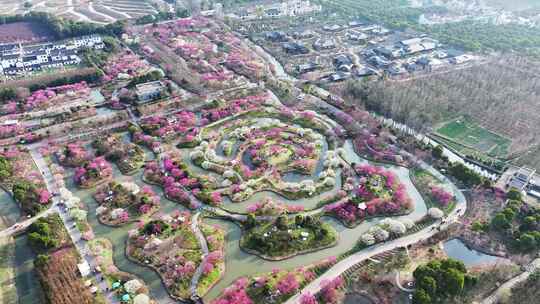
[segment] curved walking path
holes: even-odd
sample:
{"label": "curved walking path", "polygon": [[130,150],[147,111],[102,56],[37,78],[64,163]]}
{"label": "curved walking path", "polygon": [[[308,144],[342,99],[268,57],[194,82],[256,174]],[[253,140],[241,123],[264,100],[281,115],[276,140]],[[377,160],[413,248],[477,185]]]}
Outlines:
{"label": "curved walking path", "polygon": [[526,281],[531,274],[540,269],[540,257],[539,257],[526,266],[526,270],[519,275],[507,281],[503,284],[488,297],[483,300],[480,304],[493,304],[498,303],[501,297],[509,291],[518,284]]}
{"label": "curved walking path", "polygon": [[357,264],[365,260],[382,253],[388,251],[401,247],[405,247],[407,246],[429,238],[438,232],[436,227],[447,228],[450,223],[443,224],[440,220],[416,233],[388,242],[376,245],[373,246],[356,253],[340,261],[322,275],[304,287],[301,292],[292,297],[284,303],[289,304],[299,304],[301,296],[303,293],[316,294],[321,290],[323,282],[327,282],[334,279],[342,274],[347,270]]}
{"label": "curved walking path", "polygon": [[199,297],[197,290],[197,286],[202,275],[204,266],[209,252],[208,245],[206,239],[200,230],[198,226],[198,222],[200,214],[200,212],[198,212],[192,217],[191,228],[196,236],[200,245],[202,253],[203,253],[203,257],[192,278],[191,282],[190,291],[191,289],[192,298],[196,298]]}
{"label": "curved walking path", "polygon": [[412,293],[416,290],[414,289],[412,289],[406,288],[401,285],[400,276],[400,271],[398,270],[396,270],[396,274],[395,278],[397,287],[401,290],[408,293]]}
{"label": "curved walking path", "polygon": [[299,304],[302,294],[307,293],[314,295],[318,293],[322,288],[321,283],[332,280],[341,275],[350,268],[359,263],[365,260],[382,253],[388,251],[401,247],[406,247],[415,243],[428,239],[441,230],[447,229],[451,224],[465,214],[467,203],[465,198],[456,186],[452,183],[446,177],[429,165],[409,153],[402,151],[404,155],[411,158],[415,162],[423,169],[427,170],[435,175],[440,180],[451,184],[456,195],[456,205],[453,211],[444,219],[438,220],[434,223],[415,233],[385,243],[381,243],[367,248],[353,254],[337,263],[319,277],[307,285],[298,293],[285,302],[285,304]]}

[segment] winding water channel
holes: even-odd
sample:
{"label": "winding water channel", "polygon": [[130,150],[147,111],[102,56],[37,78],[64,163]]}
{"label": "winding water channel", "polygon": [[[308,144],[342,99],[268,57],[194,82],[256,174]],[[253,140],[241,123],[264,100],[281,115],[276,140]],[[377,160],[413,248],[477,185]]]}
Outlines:
{"label": "winding water channel", "polygon": [[[323,217],[324,221],[330,223],[339,234],[339,240],[336,246],[329,248],[295,257],[282,261],[268,261],[242,251],[239,247],[239,240],[241,236],[241,230],[236,224],[223,220],[207,219],[203,221],[221,226],[226,232],[226,271],[221,281],[205,296],[204,300],[208,301],[216,298],[223,289],[228,286],[237,278],[270,271],[275,268],[292,268],[316,262],[331,256],[336,256],[349,250],[355,245],[360,235],[379,222],[382,218],[367,220],[353,229],[348,229],[332,218]],[[128,231],[134,228],[134,224],[116,228],[112,228],[99,223],[95,211],[98,205],[93,198],[94,189],[86,190],[78,189],[73,183],[71,176],[74,170],[66,170],[66,186],[85,203],[88,210],[88,220],[93,229],[96,236],[109,239],[114,246],[113,257],[114,261],[120,270],[132,273],[143,279],[150,288],[152,296],[162,303],[168,303],[172,302],[167,293],[157,274],[149,268],[133,263],[125,257],[125,250]],[[17,287],[29,295],[22,298],[29,297],[35,299],[34,292],[39,292],[39,288],[34,288],[37,284],[33,271],[31,251],[26,245],[25,237],[19,237],[16,242],[17,260]],[[399,216],[394,218],[407,218],[416,222],[427,214],[427,207],[422,197],[411,181],[408,169],[402,167],[389,165],[382,165],[397,175],[402,183],[406,186],[407,192],[413,201],[414,209],[410,214]],[[229,199],[225,201],[224,208],[237,212],[245,212],[247,206],[267,198],[293,205],[300,205],[307,209],[314,209],[320,200],[320,196],[298,200],[289,200],[276,193],[268,191],[263,191],[255,194],[247,200],[241,203],[232,203]],[[0,199],[9,208],[0,208],[0,215],[8,217],[14,221],[18,218],[19,211],[12,199],[5,193]],[[160,187],[151,186],[155,192],[161,196],[161,213],[169,213],[175,210],[185,210],[184,207],[165,198]],[[367,161],[359,156],[354,152],[350,141],[346,141],[343,147],[345,151],[343,158],[349,163],[366,163]],[[122,175],[114,165],[114,180],[121,182],[128,181],[134,182],[141,186],[145,185],[141,178],[142,170],[133,176]],[[465,200],[461,192],[443,176],[431,168],[434,174],[453,191],[459,201]],[[186,162],[194,172],[208,174],[208,172],[194,165],[184,152]],[[338,177],[339,181],[333,191],[338,191],[341,182]],[[153,155],[148,151],[147,155],[150,159]]]}
{"label": "winding water channel", "polygon": [[[256,256],[245,253],[239,247],[239,240],[241,236],[241,229],[235,224],[224,220],[204,219],[209,223],[218,225],[226,230],[226,272],[222,280],[206,295],[205,300],[210,300],[216,297],[226,287],[239,277],[270,271],[274,268],[287,268],[296,267],[319,261],[330,256],[336,256],[352,248],[356,243],[360,235],[382,219],[371,219],[353,229],[348,229],[332,218],[323,218],[335,228],[339,235],[339,243],[334,247],[288,259],[284,261],[266,261]],[[127,231],[133,228],[133,225],[117,228],[112,228],[99,224],[94,211],[98,204],[91,197],[93,190],[80,190],[75,188],[69,176],[66,181],[69,188],[87,204],[89,210],[88,219],[97,237],[104,237],[110,239],[114,246],[114,260],[117,266],[122,270],[133,273],[141,277],[150,286],[153,296],[162,301],[168,300],[168,296],[157,275],[149,268],[135,264],[127,259],[124,254]],[[408,192],[414,202],[415,207],[413,213],[403,216],[412,220],[418,220],[426,214],[426,206],[421,196],[410,180],[407,169],[395,166],[387,166],[387,168],[397,174],[400,179],[406,186]],[[240,212],[245,211],[246,207],[267,197],[293,204],[302,205],[307,209],[314,208],[320,198],[318,197],[296,201],[290,201],[273,192],[265,191],[256,194],[246,201],[241,203],[226,202],[224,207]],[[162,197],[161,213],[168,213],[176,209],[185,210],[182,206],[166,199],[161,188],[153,186],[154,190]],[[114,178],[118,181],[131,181],[141,185],[145,184],[141,180],[142,171],[131,177],[122,175],[114,166]],[[357,156],[352,150],[352,144],[348,142],[344,145],[346,161],[359,163],[367,161]],[[189,161],[186,162],[194,169],[198,168]]]}
{"label": "winding water channel", "polygon": [[[315,252],[298,256],[282,261],[268,261],[242,251],[239,247],[239,240],[241,236],[241,230],[237,225],[229,221],[210,219],[204,219],[207,223],[219,225],[226,231],[226,273],[220,282],[205,296],[204,300],[208,301],[217,297],[222,290],[240,277],[270,271],[275,268],[291,268],[314,263],[330,256],[336,256],[349,250],[355,245],[360,235],[382,219],[378,218],[367,220],[353,229],[348,229],[332,218],[323,217],[324,221],[330,223],[339,234],[339,240],[336,246]],[[88,210],[88,220],[95,233],[96,237],[103,237],[110,240],[114,248],[113,259],[119,269],[136,275],[143,279],[149,286],[152,294],[161,303],[167,303],[171,301],[157,274],[149,268],[136,264],[127,259],[124,253],[128,231],[134,228],[134,224],[113,228],[100,224],[95,213],[97,204],[92,197],[95,190],[81,190],[74,185],[71,176],[73,170],[67,170],[66,179],[66,186],[85,203]],[[24,237],[18,237],[17,242],[17,251],[18,287],[30,292],[37,282],[33,276],[32,258]],[[406,215],[395,218],[407,218],[415,221],[420,219],[428,212],[424,201],[409,177],[409,170],[405,168],[391,165],[382,165],[396,174],[405,185],[408,193],[414,203],[414,211]],[[246,201],[241,203],[226,202],[224,208],[244,213],[246,207],[265,198],[270,198],[290,204],[301,205],[308,209],[313,209],[320,200],[317,196],[311,198],[293,201],[285,198],[274,192],[265,191],[256,194]],[[165,198],[160,187],[152,186],[155,192],[161,196],[161,213],[169,213],[175,210],[185,210],[184,207]],[[141,186],[146,185],[142,180],[142,170],[132,176],[123,176],[116,166],[113,166],[115,180],[120,182],[129,181],[134,182]],[[345,151],[343,158],[350,163],[363,163],[368,162],[354,153],[351,141],[346,141],[343,147]],[[18,208],[6,193],[2,200],[12,207],[8,208],[2,208],[2,212],[10,214],[14,222],[18,216]],[[194,170],[202,170],[193,164],[190,160],[186,159],[186,163]],[[453,185],[449,184],[459,199],[461,194]],[[147,157],[153,155],[148,150]]]}

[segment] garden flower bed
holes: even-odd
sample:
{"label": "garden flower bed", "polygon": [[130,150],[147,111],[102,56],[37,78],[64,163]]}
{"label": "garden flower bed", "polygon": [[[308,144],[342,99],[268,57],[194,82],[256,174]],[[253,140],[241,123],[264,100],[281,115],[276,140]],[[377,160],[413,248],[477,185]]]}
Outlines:
{"label": "garden flower bed", "polygon": [[257,216],[277,216],[288,213],[296,213],[304,211],[304,206],[294,206],[279,202],[275,202],[271,199],[267,199],[260,202],[258,202],[247,207],[248,213]]}
{"label": "garden flower bed", "polygon": [[80,143],[69,143],[60,149],[56,154],[57,159],[61,165],[69,167],[76,167],[80,166],[90,159],[91,156]]}
{"label": "garden flower bed", "polygon": [[96,150],[96,154],[100,156],[103,155],[108,160],[116,163],[121,172],[125,175],[129,175],[133,174],[144,165],[145,154],[141,147],[131,143],[124,143],[118,135],[108,137],[105,139],[98,139],[93,142],[92,145]]}
{"label": "garden flower bed", "polygon": [[[190,147],[197,144],[193,142],[198,132],[197,124],[199,123],[195,113],[186,111],[181,111],[168,118],[161,116],[154,116],[146,118],[141,121],[141,128],[147,135],[159,138],[165,142],[169,142],[176,140],[181,147]],[[141,135],[137,135],[138,140],[148,141]]]}
{"label": "garden flower bed", "polygon": [[203,262],[203,273],[198,283],[197,290],[197,295],[204,295],[220,280],[222,275],[225,271],[225,261],[224,257],[225,251],[224,247],[225,243],[225,236],[224,232],[220,227],[204,224],[200,224],[200,229],[206,239],[208,247],[210,253]]}
{"label": "garden flower bed", "polygon": [[[264,96],[233,100],[225,105],[216,102],[213,108],[202,111],[202,117],[212,123],[202,126],[199,137],[200,144],[191,151],[190,156],[193,163],[205,169],[222,175],[222,193],[229,196],[233,202],[244,201],[256,192],[268,190],[276,192],[290,199],[298,199],[314,196],[334,188],[336,184],[336,171],[341,163],[337,154],[334,150],[338,144],[334,130],[338,126],[328,118],[309,111],[294,111]],[[299,182],[286,181],[286,176],[303,176]]]}
{"label": "garden flower bed", "polygon": [[415,185],[429,207],[436,207],[440,208],[443,212],[447,213],[451,211],[454,207],[456,203],[454,195],[444,187],[444,185],[434,176],[427,171],[417,169],[413,170],[412,179]]}
{"label": "garden flower bed", "polygon": [[[144,281],[138,278],[134,275],[130,273],[121,271],[114,265],[113,256],[113,248],[111,243],[108,239],[102,238],[94,239],[88,242],[88,246],[92,255],[94,256],[97,266],[101,268],[101,273],[107,282],[110,289],[112,289],[112,285],[116,282],[120,282],[122,287],[117,289],[116,293],[119,297],[127,293],[133,299],[140,294],[147,295],[149,294],[149,288],[145,285]],[[153,299],[149,303],[157,303]]]}
{"label": "garden flower bed", "polygon": [[217,205],[221,204],[222,200],[221,194],[214,190],[218,187],[213,177],[202,175],[196,175],[189,170],[187,165],[180,161],[178,156],[174,158],[164,157],[161,168],[156,162],[150,162],[145,166],[144,177],[145,181],[162,186],[164,190],[166,197],[172,200],[194,209],[199,207],[192,197],[196,197],[203,202],[212,205]]}
{"label": "garden flower bed", "polygon": [[104,157],[97,157],[92,160],[77,168],[75,170],[74,176],[73,176],[75,184],[82,188],[90,188],[96,186],[96,185],[106,181],[112,177],[112,168],[110,164],[106,161]]}
{"label": "garden flower bed", "polygon": [[369,165],[357,165],[354,169],[357,175],[356,179],[351,177],[347,178],[348,189],[351,189],[348,196],[334,203],[329,204],[324,207],[325,212],[340,219],[344,224],[350,227],[354,227],[367,218],[377,216],[399,215],[412,211],[412,203],[405,189],[405,185],[400,183],[395,174],[380,167]]}
{"label": "garden flower bed", "polygon": [[275,269],[271,272],[247,278],[244,277],[237,280],[229,287],[216,299],[211,302],[211,304],[244,304],[267,303],[282,303],[295,294],[303,286],[312,281],[316,278],[315,270],[319,269],[319,265],[312,265],[308,267],[301,267],[289,270],[285,270]]}
{"label": "garden flower bed", "polygon": [[158,195],[156,195],[150,187],[146,186],[141,189],[135,184],[131,183],[120,184],[115,182],[110,183],[98,189],[94,197],[100,205],[96,210],[99,221],[107,225],[118,226],[138,220],[142,217],[148,217],[157,212],[160,207],[160,200]]}
{"label": "garden flower bed", "polygon": [[138,228],[129,232],[126,251],[129,258],[143,265],[153,268],[160,276],[170,295],[174,298],[180,300],[190,299],[191,295],[190,287],[192,278],[201,263],[203,268],[202,285],[198,285],[198,291],[205,293],[221,276],[224,270],[223,253],[223,232],[210,227],[202,228],[211,233],[216,233],[216,238],[210,241],[214,242],[211,248],[216,250],[210,252],[208,256],[204,257],[196,237],[191,228],[191,217],[189,212],[176,212],[172,216],[166,215],[140,224]]}

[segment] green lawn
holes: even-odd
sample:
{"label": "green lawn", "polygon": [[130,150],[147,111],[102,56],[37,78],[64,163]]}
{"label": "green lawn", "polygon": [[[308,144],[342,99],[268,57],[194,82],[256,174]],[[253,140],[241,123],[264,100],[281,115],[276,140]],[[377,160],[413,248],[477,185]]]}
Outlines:
{"label": "green lawn", "polygon": [[490,156],[495,157],[506,157],[511,144],[511,140],[494,133],[484,128],[469,120],[462,118],[458,118],[446,123],[435,131],[435,134],[457,143],[457,144],[472,148]]}

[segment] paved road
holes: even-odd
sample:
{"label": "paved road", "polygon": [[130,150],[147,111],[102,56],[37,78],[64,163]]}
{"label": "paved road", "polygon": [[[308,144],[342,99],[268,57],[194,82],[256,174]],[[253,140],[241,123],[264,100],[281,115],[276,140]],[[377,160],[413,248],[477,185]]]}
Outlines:
{"label": "paved road", "polygon": [[[93,256],[91,255],[86,243],[82,238],[82,235],[72,218],[68,214],[68,213],[60,208],[58,204],[60,203],[61,197],[57,196],[52,196],[53,204],[50,210],[53,210],[59,214],[70,237],[81,258],[89,264],[91,269],[93,270],[98,266]],[[30,153],[38,169],[41,173],[46,184],[47,188],[50,193],[58,193],[59,191],[58,186],[45,160],[38,151],[39,144],[29,146]],[[96,272],[92,272],[94,277],[102,294],[106,297],[108,303],[119,303],[113,293],[109,291],[106,281],[102,279],[102,275]]]}
{"label": "paved road", "polygon": [[37,215],[26,220],[15,224],[10,227],[7,228],[2,231],[0,231],[0,238],[12,236],[24,231],[25,230],[33,223],[39,219],[43,217],[45,217],[52,214],[52,213],[57,212],[56,208],[53,206],[48,209],[47,210],[42,212]]}
{"label": "paved road", "polygon": [[[438,232],[438,227],[442,230],[447,229],[449,225],[456,221],[465,214],[467,203],[465,198],[459,190],[452,183],[456,196],[457,204],[453,211],[447,217],[444,221],[439,220],[424,229],[412,234],[396,239],[392,241],[375,245],[354,254],[340,261],[318,278],[307,285],[297,294],[285,302],[285,304],[299,304],[301,296],[303,293],[316,294],[321,290],[321,283],[327,281],[333,280],[355,265],[365,260],[382,253],[388,251],[401,247],[406,247],[409,245],[425,240],[429,238]],[[429,171],[442,181],[450,183],[448,179],[432,167],[407,152],[403,152],[404,156],[410,157],[414,161],[418,163],[420,167]]]}
{"label": "paved road", "polygon": [[342,274],[347,270],[357,264],[376,255],[398,248],[407,246],[429,238],[439,231],[433,227],[442,226],[442,229],[447,228],[449,224],[441,224],[440,220],[416,233],[388,242],[375,245],[354,254],[340,261],[322,275],[304,287],[302,291],[285,302],[285,304],[299,304],[301,295],[304,293],[317,294],[322,288],[321,283],[334,279]]}
{"label": "paved road", "polygon": [[537,270],[540,270],[540,258],[537,258],[528,265],[526,266],[526,270],[519,275],[509,280],[503,284],[488,297],[483,300],[480,304],[494,304],[498,302],[502,296],[503,296],[515,286],[518,284],[527,280],[529,276]]}

